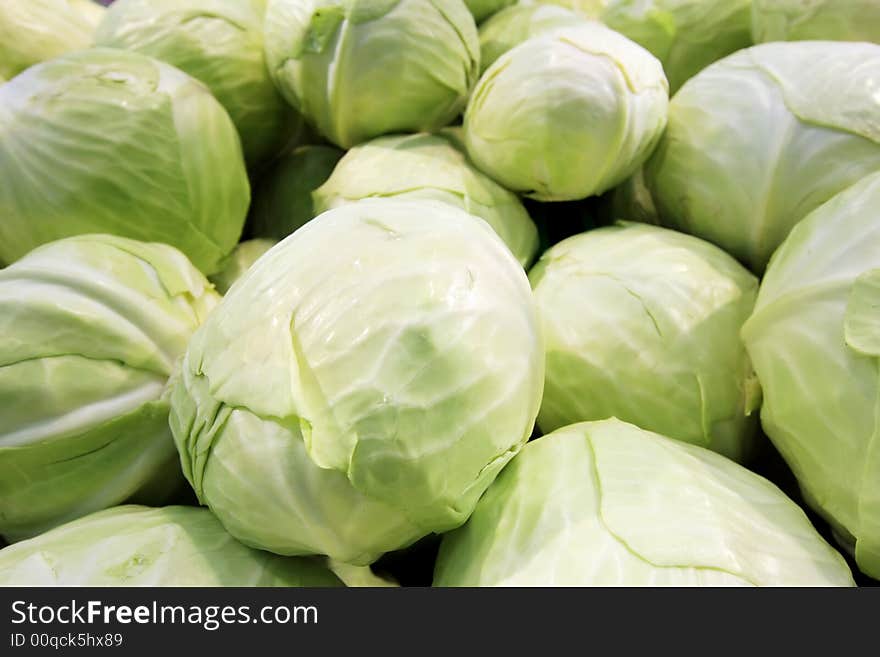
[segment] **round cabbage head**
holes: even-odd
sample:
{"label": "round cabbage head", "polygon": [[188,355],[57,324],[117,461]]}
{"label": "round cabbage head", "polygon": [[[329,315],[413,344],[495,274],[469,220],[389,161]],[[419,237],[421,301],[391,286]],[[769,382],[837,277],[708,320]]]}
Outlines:
{"label": "round cabbage head", "polygon": [[279,158],[256,186],[249,217],[251,231],[255,236],[281,240],[312,219],[318,214],[314,208],[312,192],[326,182],[344,152],[332,146],[306,145],[297,148]]}
{"label": "round cabbage head", "polygon": [[265,24],[266,53],[269,70],[286,99],[313,123],[324,138],[345,149],[374,137],[393,132],[432,131],[449,123],[460,113],[477,78],[479,67],[479,46],[475,21],[462,0],[269,0]]}
{"label": "round cabbage head", "polygon": [[259,238],[242,242],[237,246],[225,263],[221,271],[209,278],[220,294],[226,294],[230,287],[267,251],[276,244],[275,240]]}
{"label": "round cabbage head", "polygon": [[769,43],[747,49],[711,65],[689,81],[671,101],[667,131],[645,170],[646,180],[664,224],[714,242],[759,273],[793,226],[818,206],[880,166],[880,46],[866,43],[824,42]]}
{"label": "round cabbage head", "polygon": [[492,484],[465,526],[444,536],[435,569],[436,586],[853,586],[852,576],[844,559],[820,537],[801,509],[770,482],[712,451],[669,439],[615,419],[571,425],[529,443]]}
{"label": "round cabbage head", "polygon": [[765,394],[761,415],[764,429],[793,470],[809,503],[833,523],[842,542],[853,551],[861,571],[880,579],[880,427],[877,404],[880,397],[880,259],[880,174],[873,174],[821,206],[796,227],[771,260],[759,294],[755,311],[743,328],[743,336]]}
{"label": "round cabbage head", "polygon": [[278,152],[301,119],[284,100],[275,87],[265,63],[263,37],[263,12],[256,2],[246,0],[115,0],[94,36],[97,45],[140,52],[173,65],[204,83],[229,114],[239,133],[248,166],[256,167]]}
{"label": "round cabbage head", "polygon": [[210,507],[233,535],[250,545],[282,554],[323,554],[360,566],[433,532],[447,531],[465,521],[483,491],[530,436],[542,392],[544,358],[537,314],[524,270],[486,223],[447,204],[429,201],[365,200],[328,211],[271,249],[240,279],[192,339],[172,393],[171,423],[186,475],[202,502]]}
{"label": "round cabbage head", "polygon": [[382,137],[351,149],[341,160],[329,178],[313,195],[315,212],[319,213],[346,203],[372,197],[438,200],[451,204],[485,220],[498,234],[523,266],[529,265],[535,257],[538,246],[537,229],[517,196],[499,185],[472,165],[459,142],[458,131],[448,130],[438,135],[422,134]]}
{"label": "round cabbage head", "polygon": [[[87,48],[92,45],[95,26],[93,18],[82,9],[82,1],[72,0],[3,0],[0,4],[0,79],[10,79],[30,66],[68,52]],[[100,12],[104,9],[95,5]]]}
{"label": "round cabbage head", "polygon": [[463,120],[467,151],[477,166],[508,188],[543,201],[579,199],[604,192],[623,181],[639,167],[651,153],[665,125],[668,100],[667,83],[658,60],[640,46],[600,24],[586,23],[573,27],[554,31],[528,40],[505,53],[482,76],[473,93]]}
{"label": "round cabbage head", "polygon": [[880,42],[880,4],[875,0],[752,0],[751,29],[754,42],[817,40]]}
{"label": "round cabbage head", "polygon": [[473,16],[475,21],[478,23],[488,18],[500,10],[515,4],[518,0],[464,0],[465,4]]}
{"label": "round cabbage head", "polygon": [[202,84],[171,66],[137,53],[102,48],[76,52],[35,66],[0,88],[0,207],[0,261],[13,262],[38,245],[64,237],[90,233],[108,233],[146,241],[166,242],[182,250],[203,273],[213,273],[239,240],[249,202],[249,185],[237,133],[226,112]]}
{"label": "round cabbage head", "polygon": [[94,513],[56,528],[35,538],[15,544],[0,551],[0,586],[181,587],[308,587],[342,586],[340,580],[322,564],[312,559],[283,557],[244,546],[229,535],[208,509],[179,506],[156,508],[128,505]]}
{"label": "round cabbage head", "polygon": [[662,63],[668,79],[671,93],[676,92],[683,83],[710,64],[736,51],[752,45],[750,7],[752,0],[609,0],[601,15],[602,22],[643,46],[655,55]]}
{"label": "round cabbage head", "polygon": [[168,424],[169,406],[165,393],[167,382],[191,335],[219,299],[208,282],[178,250],[168,246],[103,235],[71,237],[40,247],[0,273],[0,431],[0,533],[14,539],[32,535],[73,518],[120,503],[143,492],[153,504],[176,491],[183,478]]}
{"label": "round cabbage head", "polygon": [[544,331],[547,357],[544,395],[537,423],[545,433],[581,421],[616,417],[652,431],[717,451],[739,461],[748,456],[757,419],[752,413],[759,406],[759,388],[738,333],[754,307],[758,284],[754,276],[720,249],[704,241],[663,228],[640,224],[628,224],[598,229],[566,239],[548,250],[529,273]]}
{"label": "round cabbage head", "polygon": [[494,15],[479,27],[480,57],[482,73],[504,53],[528,39],[562,27],[569,27],[587,19],[583,15],[573,10],[554,4],[532,3],[518,3],[504,9]]}

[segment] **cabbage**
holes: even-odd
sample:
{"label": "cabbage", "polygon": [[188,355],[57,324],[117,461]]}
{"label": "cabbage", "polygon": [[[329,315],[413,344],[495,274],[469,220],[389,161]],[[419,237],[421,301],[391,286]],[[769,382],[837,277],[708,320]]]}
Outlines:
{"label": "cabbage", "polygon": [[715,242],[758,273],[795,224],[828,199],[880,167],[880,46],[862,43],[800,42],[765,44],[741,51],[706,68],[683,87],[670,103],[668,129],[644,172],[663,224]]}
{"label": "cabbage", "polygon": [[427,201],[365,200],[328,211],[271,249],[237,282],[192,340],[171,393],[171,424],[186,475],[202,502],[211,508],[231,534],[248,544],[282,554],[324,554],[341,561],[363,566],[432,532],[446,531],[465,521],[480,495],[531,434],[543,387],[543,350],[534,303],[523,268],[486,223],[447,204]]}
{"label": "cabbage", "polygon": [[168,424],[169,407],[164,388],[178,358],[183,354],[190,336],[219,299],[206,279],[173,247],[103,235],[71,237],[40,247],[0,273],[0,430],[0,533],[14,539],[35,534],[66,521],[122,502],[139,493],[150,502],[162,502],[184,482]]}
{"label": "cabbage", "polygon": [[0,586],[78,586],[101,587],[126,586],[157,587],[171,586],[182,587],[251,587],[342,586],[338,578],[320,563],[308,559],[286,558],[249,548],[235,541],[208,510],[190,507],[176,506],[157,508],[129,505],[98,512],[59,527],[36,538],[18,543],[0,551]]}
{"label": "cabbage", "polygon": [[463,108],[479,71],[479,44],[473,18],[461,0],[269,0],[265,24],[268,67],[283,95],[329,140],[344,149],[385,133],[432,130],[448,124]]}
{"label": "cabbage", "polygon": [[754,307],[758,284],[756,278],[722,250],[699,239],[654,226],[630,224],[593,230],[564,240],[547,251],[529,274],[544,330],[547,355],[544,395],[537,423],[545,433],[575,422],[616,417],[652,431],[714,450],[739,461],[748,457],[757,418],[750,416],[760,403],[759,388],[738,332]]}
{"label": "cabbage", "polygon": [[249,217],[251,231],[255,236],[281,240],[316,216],[311,193],[327,180],[343,153],[334,147],[315,145],[299,146],[277,160],[256,187]]}
{"label": "cabbage", "polygon": [[650,53],[624,37],[596,23],[588,23],[534,37],[505,53],[483,74],[468,104],[463,125],[468,153],[476,165],[506,187],[540,200],[573,200],[599,194],[619,184],[639,168],[652,151],[666,123],[667,83],[660,64]]}
{"label": "cabbage", "polygon": [[534,259],[538,246],[537,230],[519,199],[475,168],[468,160],[459,143],[458,131],[448,130],[438,135],[422,134],[382,137],[353,148],[342,158],[329,178],[313,195],[316,214],[346,203],[370,197],[428,199],[447,202],[485,220],[498,234],[525,267]]}
{"label": "cabbage", "polygon": [[880,267],[880,174],[871,175],[818,208],[796,227],[771,260],[759,294],[755,311],[743,328],[743,336],[766,396],[761,414],[764,429],[793,470],[810,505],[832,522],[842,543],[853,551],[861,571],[880,579],[880,453],[878,403],[880,396],[880,353],[878,323]]}
{"label": "cabbage", "polygon": [[173,65],[204,83],[228,112],[240,135],[246,160],[251,167],[257,166],[280,151],[300,120],[277,91],[266,67],[263,40],[263,14],[259,7],[247,0],[115,0],[95,36],[97,45],[137,51]]}
{"label": "cabbage", "polygon": [[146,241],[164,241],[182,250],[203,273],[213,273],[239,240],[249,200],[249,187],[238,137],[225,111],[200,83],[172,67],[137,53],[105,49],[93,49],[70,54],[35,66],[0,88],[0,213],[0,261],[13,262],[38,245],[64,237],[89,233],[109,233]]}
{"label": "cabbage", "polygon": [[615,419],[568,426],[528,444],[485,493],[467,524],[443,537],[435,571],[435,586],[853,586],[853,580],[844,559],[819,536],[800,508],[770,482],[713,452],[663,437]]}

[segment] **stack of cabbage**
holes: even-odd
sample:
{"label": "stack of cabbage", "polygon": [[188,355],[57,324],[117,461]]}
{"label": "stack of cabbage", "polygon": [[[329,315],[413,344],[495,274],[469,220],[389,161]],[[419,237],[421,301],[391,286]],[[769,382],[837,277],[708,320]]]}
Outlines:
{"label": "stack of cabbage", "polygon": [[[107,10],[87,0],[4,0],[0,7],[0,483],[0,584],[293,586],[384,585],[367,567],[396,576],[394,555],[419,554],[435,585],[851,585],[880,575],[880,44],[878,4],[861,0],[598,0],[543,2],[500,0],[118,0]],[[798,481],[784,492],[764,477],[771,441]]]}

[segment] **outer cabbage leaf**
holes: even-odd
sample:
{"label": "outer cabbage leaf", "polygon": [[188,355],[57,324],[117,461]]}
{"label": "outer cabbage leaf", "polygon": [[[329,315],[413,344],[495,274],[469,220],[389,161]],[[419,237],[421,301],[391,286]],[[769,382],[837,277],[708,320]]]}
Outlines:
{"label": "outer cabbage leaf", "polygon": [[126,586],[161,587],[252,587],[342,586],[340,580],[319,562],[300,558],[286,558],[249,548],[234,540],[208,510],[181,506],[158,508],[129,505],[98,512],[66,524],[36,538],[18,543],[0,551],[0,586],[79,586],[102,587]]}
{"label": "outer cabbage leaf", "polygon": [[237,282],[191,342],[173,391],[171,423],[186,475],[203,503],[208,504],[232,534],[246,543],[284,554],[324,554],[358,566],[373,562],[382,552],[401,548],[432,532],[450,529],[465,521],[480,495],[531,434],[543,387],[543,351],[536,310],[523,268],[486,223],[447,204],[429,201],[365,200],[328,211],[271,249]]}
{"label": "outer cabbage leaf", "polygon": [[108,49],[94,49],[69,54],[33,67],[0,88],[0,200],[0,261],[11,263],[35,247],[63,237],[89,233],[109,233],[146,241],[164,241],[182,250],[204,273],[213,273],[239,240],[249,200],[249,187],[238,136],[226,112],[203,85],[173,67],[140,54]]}
{"label": "outer cabbage leaf", "polygon": [[801,42],[764,44],[737,53],[706,68],[679,91],[670,104],[668,129],[644,172],[663,224],[713,241],[759,273],[795,224],[817,207],[880,166],[880,46],[865,43]]}
{"label": "outer cabbage leaf", "polygon": [[821,538],[800,508],[770,482],[713,452],[663,437],[615,419],[569,426],[529,443],[499,476],[480,501],[467,524],[443,537],[435,571],[435,586],[853,586],[853,581],[846,561]]}
{"label": "outer cabbage leaf", "polygon": [[169,407],[164,388],[192,333],[219,300],[208,282],[179,251],[163,244],[143,243],[104,234],[69,238],[40,247],[0,272],[0,429],[0,533],[15,538],[32,535],[66,521],[145,493],[153,503],[164,501],[183,482],[168,424]]}
{"label": "outer cabbage leaf", "polygon": [[874,173],[815,210],[795,228],[771,260],[759,294],[755,312],[743,328],[743,336],[765,393],[761,416],[764,429],[793,470],[809,503],[834,524],[842,541],[853,551],[861,571],[880,579],[880,425],[880,350],[877,318],[880,310],[880,175]]}

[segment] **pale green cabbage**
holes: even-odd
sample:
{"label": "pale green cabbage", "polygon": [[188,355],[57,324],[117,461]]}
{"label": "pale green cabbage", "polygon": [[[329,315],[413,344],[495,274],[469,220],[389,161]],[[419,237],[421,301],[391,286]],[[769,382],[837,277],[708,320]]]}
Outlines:
{"label": "pale green cabbage", "polygon": [[667,83],[659,61],[640,46],[600,24],[587,22],[574,27],[554,31],[528,40],[505,53],[483,74],[470,100],[464,119],[464,130],[468,153],[477,166],[508,188],[540,200],[574,200],[601,193],[617,185],[637,170],[651,153],[665,125],[668,96]]}
{"label": "pale green cabbage", "polygon": [[500,475],[479,502],[468,523],[444,537],[435,569],[435,586],[850,586],[854,585],[845,560],[822,539],[799,507],[770,482],[713,452],[663,437],[615,419],[569,426],[529,443]]}
{"label": "pale green cabbage", "polygon": [[281,240],[315,217],[317,213],[312,200],[312,192],[326,182],[344,152],[332,146],[306,145],[297,148],[279,158],[256,186],[249,218],[250,228],[254,236]]}
{"label": "pale green cabbage", "polygon": [[607,7],[601,12],[601,21],[648,49],[662,62],[668,80],[671,93],[675,93],[688,79],[713,62],[752,44],[750,6],[753,0],[607,0]]}
{"label": "pale green cabbage", "polygon": [[226,112],[201,84],[173,67],[137,53],[107,49],[94,49],[69,54],[33,67],[0,88],[0,213],[0,261],[11,263],[35,247],[60,238],[84,233],[109,233],[146,241],[164,241],[182,250],[203,273],[213,273],[239,240],[249,201],[249,186],[237,133]]}
{"label": "pale green cabbage", "polygon": [[880,4],[875,0],[752,0],[751,29],[753,39],[757,43],[772,41],[819,40],[880,42]]}
{"label": "pale green cabbage", "polygon": [[543,350],[537,316],[526,274],[487,223],[447,204],[429,201],[365,200],[325,212],[269,251],[240,279],[192,339],[172,393],[171,423],[186,475],[201,500],[213,510],[230,532],[245,543],[283,554],[323,554],[360,566],[433,532],[445,531],[465,522],[480,495],[531,434],[543,387]]}
{"label": "pale green cabbage", "polygon": [[42,246],[0,272],[0,429],[0,534],[15,538],[32,535],[66,521],[121,502],[141,492],[159,503],[182,483],[179,462],[168,424],[169,406],[165,391],[167,382],[191,335],[219,299],[208,282],[178,250],[168,246],[103,235],[72,237]]}
{"label": "pale green cabbage", "polygon": [[616,417],[652,431],[708,448],[740,461],[749,455],[760,397],[751,364],[739,337],[740,328],[753,309],[758,287],[757,279],[726,253],[705,241],[662,228],[640,224],[629,224],[598,229],[563,240],[547,251],[529,274],[544,330],[547,356],[545,387],[538,423],[544,433],[580,421]]}
{"label": "pale green cabbage", "polygon": [[263,37],[263,12],[249,0],[115,0],[95,35],[96,45],[137,51],[173,65],[204,83],[228,112],[240,135],[244,154],[250,167],[257,166],[279,152],[301,119],[284,100],[276,89],[265,64]]}
{"label": "pale green cabbage", "polygon": [[220,294],[225,294],[234,283],[267,251],[277,243],[274,239],[258,238],[241,242],[226,261],[221,271],[209,278]]}
{"label": "pale green cabbage", "polygon": [[87,48],[93,44],[94,20],[75,0],[1,0],[0,5],[0,79],[10,79],[30,66],[66,53]]}
{"label": "pale green cabbage", "polygon": [[313,560],[280,556],[246,547],[231,537],[209,510],[182,506],[157,508],[129,505],[98,512],[63,525],[36,538],[18,543],[0,550],[0,586],[181,587],[313,587],[342,586],[340,580],[322,564]]}
{"label": "pale green cabbage", "polygon": [[852,549],[861,571],[880,579],[880,405],[880,351],[878,317],[880,297],[880,174],[873,174],[818,208],[796,227],[771,260],[759,294],[755,311],[744,327],[743,336],[765,393],[761,416],[764,429],[793,470],[809,503],[833,523],[842,542]]}
{"label": "pale green cabbage", "polygon": [[282,93],[328,140],[345,149],[382,134],[425,130],[430,131],[446,125],[462,111],[479,71],[479,46],[475,21],[462,0],[269,0],[264,27],[268,67]]}
{"label": "pale green cabbage", "polygon": [[689,81],[671,101],[667,131],[644,172],[663,224],[713,241],[759,273],[771,255],[797,222],[837,193],[880,167],[880,46],[866,43],[822,42],[769,43],[749,48],[711,65]]}
{"label": "pale green cabbage", "polygon": [[477,169],[469,162],[459,141],[458,131],[448,130],[437,135],[421,134],[382,137],[353,148],[342,158],[327,181],[313,193],[315,214],[344,204],[371,197],[439,200],[449,203],[485,220],[498,234],[523,266],[529,265],[535,257],[538,246],[537,229],[519,199]]}

